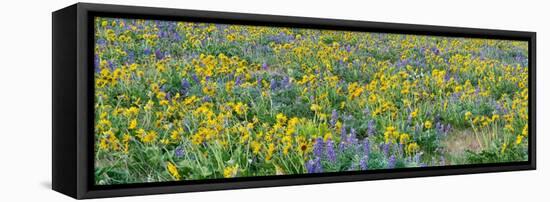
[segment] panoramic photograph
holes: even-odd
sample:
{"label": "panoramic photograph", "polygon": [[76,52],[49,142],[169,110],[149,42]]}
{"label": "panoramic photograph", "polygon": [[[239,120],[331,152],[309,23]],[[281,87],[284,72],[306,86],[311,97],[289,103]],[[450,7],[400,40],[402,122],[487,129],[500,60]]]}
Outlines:
{"label": "panoramic photograph", "polygon": [[94,21],[94,181],[96,185],[108,185],[286,175],[380,170],[519,162],[528,161],[529,93],[528,42],[522,41],[381,33],[301,28],[96,17]]}

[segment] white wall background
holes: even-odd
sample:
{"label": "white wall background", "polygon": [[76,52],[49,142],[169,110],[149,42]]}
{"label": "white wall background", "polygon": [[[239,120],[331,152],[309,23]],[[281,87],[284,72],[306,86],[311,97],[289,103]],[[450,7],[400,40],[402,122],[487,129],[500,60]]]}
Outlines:
{"label": "white wall background", "polygon": [[[540,201],[549,200],[550,175],[548,135],[550,128],[546,124],[550,119],[549,95],[545,94],[550,86],[550,69],[545,67],[549,65],[550,31],[548,24],[550,6],[539,0],[508,1],[455,0],[446,2],[435,0],[390,0],[360,1],[342,0],[324,1],[318,0],[309,2],[296,0],[248,1],[201,0],[189,1],[146,0],[136,1],[93,1],[89,2],[225,11],[317,17],[422,24],[533,31],[537,32],[538,59],[537,78],[538,128],[538,170],[532,171],[391,180],[285,187],[161,195],[107,199],[111,201],[240,201],[342,201],[449,201]],[[0,178],[0,201],[67,201],[71,198],[50,190],[51,182],[51,12],[74,3],[68,0],[44,1],[32,1],[19,0],[0,2]]]}

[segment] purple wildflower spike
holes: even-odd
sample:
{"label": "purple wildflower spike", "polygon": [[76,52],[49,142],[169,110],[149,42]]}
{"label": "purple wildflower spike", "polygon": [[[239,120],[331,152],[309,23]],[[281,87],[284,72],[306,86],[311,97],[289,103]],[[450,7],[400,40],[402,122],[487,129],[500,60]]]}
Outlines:
{"label": "purple wildflower spike", "polygon": [[156,59],[158,60],[162,60],[164,57],[164,53],[162,53],[160,49],[157,49],[155,52]]}
{"label": "purple wildflower spike", "polygon": [[383,152],[385,156],[388,156],[389,154],[390,144],[389,143],[387,144],[383,143]]}
{"label": "purple wildflower spike", "polygon": [[277,87],[277,83],[275,79],[271,79],[270,84],[270,88],[271,90],[275,90]]}
{"label": "purple wildflower spike", "polygon": [[239,77],[237,77],[235,82],[235,86],[240,86],[242,82],[241,79],[240,75]]}
{"label": "purple wildflower spike", "polygon": [[314,160],[310,160],[306,162],[306,167],[307,173],[315,173],[316,167],[315,162]]}
{"label": "purple wildflower spike", "polygon": [[353,128],[351,128],[350,131],[350,133],[348,137],[346,138],[348,138],[347,142],[353,145],[357,144],[357,140],[358,141],[356,137],[356,130]]}
{"label": "purple wildflower spike", "polygon": [[316,159],[309,160],[306,164],[306,169],[308,173],[319,173],[323,172],[323,169],[321,163],[320,158],[314,158]]}
{"label": "purple wildflower spike", "polygon": [[196,74],[193,74],[192,77],[193,81],[197,84],[200,84],[200,80]]}
{"label": "purple wildflower spike", "polygon": [[360,169],[363,170],[368,170],[368,157],[363,157],[363,159],[362,157],[359,163],[360,165]]}
{"label": "purple wildflower spike", "polygon": [[175,149],[174,154],[176,158],[179,158],[183,157],[184,153],[184,151],[182,147],[180,146],[179,146]]}
{"label": "purple wildflower spike", "polygon": [[323,139],[319,137],[315,139],[315,143],[313,149],[313,153],[315,157],[317,157],[321,158],[323,153],[324,144]]}
{"label": "purple wildflower spike", "polygon": [[258,88],[262,88],[262,79],[259,75],[257,78],[257,80],[256,78]]}
{"label": "purple wildflower spike", "polygon": [[329,138],[326,143],[326,155],[328,160],[332,163],[334,163],[336,160],[336,154],[334,150],[334,142]]}
{"label": "purple wildflower spike", "polygon": [[287,76],[285,76],[281,82],[281,87],[284,88],[288,88],[290,85],[290,78]]}
{"label": "purple wildflower spike", "polygon": [[391,169],[395,168],[396,161],[396,157],[393,155],[391,155],[388,160],[388,168]]}
{"label": "purple wildflower spike", "polygon": [[183,78],[181,82],[181,89],[180,91],[184,96],[187,95],[190,89],[190,85],[189,81],[185,78]]}

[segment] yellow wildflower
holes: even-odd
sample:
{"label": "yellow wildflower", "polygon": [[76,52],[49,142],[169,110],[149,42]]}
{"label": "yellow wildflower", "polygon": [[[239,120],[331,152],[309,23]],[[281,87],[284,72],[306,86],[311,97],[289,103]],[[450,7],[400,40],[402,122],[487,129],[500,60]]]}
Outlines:
{"label": "yellow wildflower", "polygon": [[176,166],[172,163],[171,162],[167,162],[167,167],[168,171],[172,177],[176,180],[180,180],[181,178],[181,177]]}
{"label": "yellow wildflower", "polygon": [[412,111],[410,116],[412,117],[410,118],[416,118],[418,114],[418,109],[417,109],[413,111]]}
{"label": "yellow wildflower", "polygon": [[407,147],[406,150],[408,154],[412,154],[416,153],[419,149],[419,147],[417,143],[416,142],[412,142],[414,143],[410,143]]}
{"label": "yellow wildflower", "polygon": [[400,144],[405,144],[409,141],[410,137],[408,134],[404,133],[400,135]]}
{"label": "yellow wildflower", "polygon": [[259,154],[260,148],[261,150],[261,145],[260,143],[256,141],[252,141],[251,145],[250,145],[252,149],[254,155],[255,153],[256,155]]}
{"label": "yellow wildflower", "polygon": [[312,111],[317,112],[321,110],[322,109],[321,106],[320,106],[316,104],[312,104],[310,108]]}
{"label": "yellow wildflower", "polygon": [[104,150],[108,148],[108,146],[106,138],[101,138],[99,146],[99,148]]}
{"label": "yellow wildflower", "polygon": [[283,124],[286,122],[287,118],[284,114],[280,113],[279,112],[276,116],[276,119],[278,123]]}
{"label": "yellow wildflower", "polygon": [[137,126],[137,121],[138,120],[134,119],[132,120],[131,120],[129,125],[128,128],[129,129],[135,129]]}
{"label": "yellow wildflower", "polygon": [[242,103],[243,102],[237,102],[239,103],[235,104],[233,108],[235,112],[239,115],[242,115],[246,113],[247,109],[247,105]]}
{"label": "yellow wildflower", "polygon": [[432,122],[430,121],[425,121],[424,125],[426,129],[428,129],[432,128]]}
{"label": "yellow wildflower", "polygon": [[224,169],[223,174],[225,178],[231,178],[236,176],[238,171],[238,165],[234,165],[236,166],[229,166]]}
{"label": "yellow wildflower", "polygon": [[508,143],[503,143],[501,147],[501,154],[504,154],[505,150],[506,150],[508,145],[506,144]]}
{"label": "yellow wildflower", "polygon": [[157,137],[157,133],[154,131],[152,130],[144,134],[141,135],[143,135],[141,139],[143,143],[149,143],[153,142],[156,138]]}
{"label": "yellow wildflower", "polygon": [[523,137],[522,135],[517,135],[516,142],[516,144],[519,144],[517,145],[521,144]]}

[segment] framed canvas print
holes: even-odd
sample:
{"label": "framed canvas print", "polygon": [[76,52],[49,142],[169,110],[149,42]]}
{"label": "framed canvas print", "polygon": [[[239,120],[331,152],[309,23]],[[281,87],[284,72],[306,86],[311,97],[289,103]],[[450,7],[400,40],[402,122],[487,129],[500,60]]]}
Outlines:
{"label": "framed canvas print", "polygon": [[75,198],[88,198],[322,183],[524,170],[533,170],[536,166],[535,98],[536,36],[534,32],[511,31],[280,16],[79,3],[53,13],[53,189]]}

